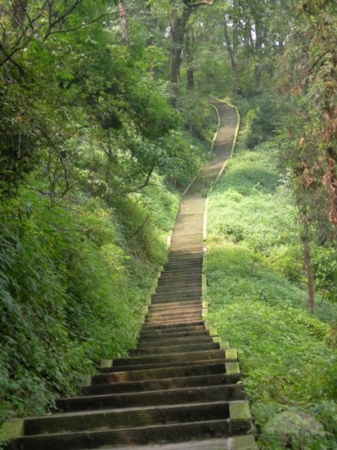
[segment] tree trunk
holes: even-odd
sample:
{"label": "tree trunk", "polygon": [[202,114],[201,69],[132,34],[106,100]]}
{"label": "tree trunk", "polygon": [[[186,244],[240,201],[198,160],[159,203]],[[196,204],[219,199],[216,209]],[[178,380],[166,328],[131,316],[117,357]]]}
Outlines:
{"label": "tree trunk", "polygon": [[125,6],[122,2],[119,2],[118,6],[119,8],[121,25],[123,41],[126,44],[130,43],[129,42],[128,34],[127,19],[127,12]]}
{"label": "tree trunk", "polygon": [[194,76],[194,37],[193,30],[191,29],[187,31],[185,42],[186,53],[187,63],[187,81],[186,79],[187,86],[187,90],[191,91],[194,90],[195,85]]}
{"label": "tree trunk", "polygon": [[237,55],[237,32],[236,27],[234,22],[233,24],[232,39],[230,36],[227,24],[226,18],[225,17],[224,30],[224,37],[227,51],[229,56],[231,69],[232,73],[232,80],[233,78],[232,85],[233,85],[232,89],[234,93],[237,92],[238,86],[238,78]]}
{"label": "tree trunk", "polygon": [[171,24],[171,37],[172,41],[171,58],[170,80],[173,86],[175,96],[178,97],[180,92],[179,85],[180,78],[181,56],[184,44],[186,29],[188,21],[193,9],[188,7],[184,7],[181,17],[178,16],[176,11],[174,11]]}
{"label": "tree trunk", "polygon": [[301,238],[303,246],[304,258],[307,273],[308,289],[308,306],[312,313],[314,312],[315,306],[315,294],[314,281],[314,277],[311,259],[311,255],[309,241],[309,228],[307,216],[303,216],[301,220],[303,227],[303,233]]}

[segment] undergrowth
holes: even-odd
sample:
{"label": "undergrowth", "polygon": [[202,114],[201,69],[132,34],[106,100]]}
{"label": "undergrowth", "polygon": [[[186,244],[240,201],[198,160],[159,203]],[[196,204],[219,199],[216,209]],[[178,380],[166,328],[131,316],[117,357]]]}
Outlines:
{"label": "undergrowth", "polygon": [[245,386],[250,399],[259,437],[259,448],[276,450],[283,447],[278,435],[271,435],[264,431],[269,421],[281,411],[302,411],[315,417],[324,425],[326,436],[317,438],[311,433],[305,444],[293,441],[292,448],[301,449],[336,449],[337,445],[333,438],[337,431],[337,361],[335,324],[337,317],[337,304],[325,300],[316,302],[316,312],[314,316],[307,310],[307,292],[298,230],[286,183],[278,175],[274,162],[274,151],[267,142],[254,151],[241,150],[228,164],[225,176],[221,178],[210,195],[208,211],[208,250],[206,267],[208,284],[209,322],[224,340],[229,340],[232,347],[238,348]]}
{"label": "undergrowth", "polygon": [[157,185],[144,188],[141,193],[118,198],[110,205],[97,198],[90,197],[79,191],[71,200],[59,199],[51,206],[49,198],[34,190],[23,189],[16,198],[3,201],[0,207],[1,220],[0,225],[0,324],[0,422],[7,418],[43,413],[53,408],[55,398],[75,392],[79,379],[85,375],[94,373],[101,359],[125,356],[128,350],[135,346],[138,332],[143,320],[144,308],[159,267],[165,262],[167,253],[167,236],[173,225],[179,202],[179,196],[168,189],[160,177],[153,175],[153,182]]}

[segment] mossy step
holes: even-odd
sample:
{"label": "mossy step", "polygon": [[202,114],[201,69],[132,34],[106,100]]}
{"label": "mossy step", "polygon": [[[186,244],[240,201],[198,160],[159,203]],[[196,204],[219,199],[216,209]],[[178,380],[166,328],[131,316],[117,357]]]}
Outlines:
{"label": "mossy step", "polygon": [[186,442],[198,439],[226,438],[234,434],[241,434],[249,431],[250,425],[248,421],[231,421],[230,419],[218,420],[214,420],[199,422],[188,422],[183,424],[157,425],[114,430],[87,431],[72,433],[64,433],[47,435],[29,436],[18,439],[8,450],[47,450],[72,450],[100,448],[101,447],[124,445],[122,446],[138,445],[142,446],[150,444],[158,444],[178,442]]}
{"label": "mossy step", "polygon": [[173,234],[170,241],[172,247],[172,244],[179,244],[183,242],[185,243],[186,242],[192,244],[192,245],[202,243],[203,245],[203,239],[202,232],[201,228],[198,233],[192,234],[185,233]]}
{"label": "mossy step", "polygon": [[196,292],[175,292],[175,291],[168,293],[156,293],[152,295],[152,304],[155,305],[161,304],[162,305],[170,305],[171,303],[197,301],[201,302],[202,294],[202,290],[201,288]]}
{"label": "mossy step", "polygon": [[144,324],[139,333],[145,334],[143,333],[152,334],[155,336],[156,332],[158,334],[182,333],[183,332],[190,334],[194,332],[198,334],[201,330],[207,332],[205,324],[203,320],[199,320],[191,323],[173,324],[161,325],[154,325]]}
{"label": "mossy step", "polygon": [[232,366],[222,360],[220,362],[208,361],[203,361],[198,363],[188,364],[184,366],[175,366],[160,368],[146,368],[135,370],[120,370],[119,373],[113,370],[113,367],[100,368],[100,374],[92,376],[92,384],[96,384],[120,382],[141,381],[157,379],[180,377],[194,376],[218,374],[225,374],[232,370]]}
{"label": "mossy step", "polygon": [[176,247],[180,250],[182,248],[190,249],[203,248],[204,244],[202,233],[199,233],[199,238],[197,239],[174,237],[171,238],[170,247],[170,251],[174,251]]}
{"label": "mossy step", "polygon": [[114,360],[114,367],[125,366],[124,367],[145,364],[159,364],[163,363],[168,364],[170,363],[175,364],[180,362],[203,361],[222,358],[227,359],[237,359],[237,352],[233,349],[224,350],[219,348],[212,350],[213,349],[190,351],[178,353],[167,353],[164,355],[152,355],[132,356],[128,358],[119,358]]}
{"label": "mossy step", "polygon": [[122,366],[148,364],[167,363],[172,363],[174,364],[181,361],[187,362],[205,360],[217,359],[226,358],[226,351],[221,349],[217,349],[213,350],[207,350],[187,352],[176,353],[161,355],[153,355],[135,356],[127,358],[121,358],[115,359],[113,363],[114,367]]}
{"label": "mossy step", "polygon": [[163,274],[167,271],[179,272],[185,270],[193,270],[201,268],[203,265],[203,257],[198,257],[193,259],[187,258],[175,258],[174,259],[172,255],[169,255],[169,259],[168,262],[164,265],[163,270]]}
{"label": "mossy step", "polygon": [[176,321],[180,320],[182,321],[186,321],[186,318],[192,318],[196,320],[200,319],[202,315],[202,309],[201,305],[197,308],[189,309],[189,308],[176,311],[168,311],[166,316],[164,312],[156,313],[148,313],[145,319],[145,323],[152,322],[162,322],[175,320]]}
{"label": "mossy step", "polygon": [[165,314],[165,310],[158,311],[154,312],[154,311],[149,312],[146,316],[146,320],[154,319],[152,320],[170,318],[170,319],[175,318],[181,318],[186,316],[197,315],[200,317],[202,312],[202,306],[201,302],[198,306],[190,307],[182,307],[178,309],[172,309],[172,311],[169,307],[167,311]]}
{"label": "mossy step", "polygon": [[[169,297],[171,301],[176,301],[179,297],[183,298],[187,295],[193,295],[198,296],[199,301],[202,290],[202,285],[201,281],[194,281],[190,283],[184,283],[183,281],[179,282],[175,282],[163,284],[159,283],[157,287],[155,292],[152,297],[157,296],[155,297],[161,296],[162,298]],[[194,298],[195,301],[198,298]]]}
{"label": "mossy step", "polygon": [[[174,240],[179,241],[185,240],[189,240],[191,242],[198,242],[203,237],[202,233],[203,229],[203,225],[195,221],[185,222],[187,221],[183,222],[177,223],[174,231],[171,237],[171,243],[173,239]],[[189,232],[192,229],[194,229],[195,233],[194,235],[190,235]]]}
{"label": "mossy step", "polygon": [[202,294],[201,292],[201,288],[198,293],[193,293],[191,294],[187,293],[183,294],[181,293],[175,293],[168,295],[164,294],[156,294],[152,295],[152,304],[155,305],[168,305],[172,303],[176,303],[178,301],[182,302],[185,301],[201,301]]}
{"label": "mossy step", "polygon": [[[198,327],[193,326],[193,329],[189,328],[190,329],[180,328],[176,327],[171,329],[151,329],[147,331],[144,327],[139,336],[139,342],[150,341],[163,340],[177,338],[181,338],[185,337],[191,338],[194,336],[198,337],[205,336],[209,336],[209,331],[202,326]],[[188,327],[188,325],[185,326]]]}
{"label": "mossy step", "polygon": [[177,272],[179,271],[167,271],[161,274],[161,276],[159,279],[159,283],[163,282],[167,284],[168,281],[172,282],[178,285],[185,283],[187,284],[187,286],[192,283],[200,283],[201,279],[201,273],[200,268],[194,268],[193,270],[189,270],[188,273],[183,273],[183,271]]}
{"label": "mossy step", "polygon": [[[184,287],[182,285],[180,290],[175,284],[168,286],[160,286],[160,282],[152,296],[152,302],[156,297],[160,297],[164,299],[166,297],[170,297],[170,301],[174,302],[187,300],[191,301],[192,300],[200,300],[200,296],[202,287],[202,283],[198,280],[194,285]],[[171,299],[174,295],[177,299]],[[190,299],[187,297],[192,297]]]}
{"label": "mossy step", "polygon": [[200,343],[200,344],[213,343],[214,341],[211,336],[198,336],[171,338],[167,338],[163,340],[139,340],[137,349],[142,350],[140,349],[145,349],[151,348],[155,349],[163,347],[167,347],[169,345],[186,345]]}
{"label": "mossy step", "polygon": [[194,313],[188,314],[186,313],[177,315],[169,316],[165,318],[161,317],[150,317],[145,319],[144,326],[154,326],[173,325],[178,324],[176,325],[183,324],[187,325],[190,323],[194,323],[198,321],[202,320],[202,313],[203,312],[199,311]]}
{"label": "mossy step", "polygon": [[131,351],[130,356],[156,355],[161,354],[167,354],[192,352],[196,351],[213,350],[220,348],[220,344],[213,342],[209,342],[205,343],[194,343],[177,345],[177,344],[173,345],[169,345],[159,347],[143,348],[139,348]]}
{"label": "mossy step", "polygon": [[188,248],[180,249],[182,248],[171,249],[170,256],[171,258],[171,255],[175,257],[181,258],[182,257],[186,257],[190,258],[192,256],[199,256],[204,254],[204,249],[199,247],[195,249]]}
{"label": "mossy step", "polygon": [[[110,430],[122,428],[127,429],[133,427],[144,427],[157,424],[164,424],[166,425],[180,423],[201,422],[222,419],[241,420],[245,421],[250,418],[246,410],[246,401],[233,402],[223,401],[214,401],[216,402],[198,403],[190,403],[174,405],[146,406],[134,407],[118,409],[106,409],[97,411],[71,412],[59,413],[51,415],[24,419],[24,436],[33,436],[50,433],[66,433],[86,431],[87,432],[98,430]],[[239,405],[240,414],[235,407],[234,414],[232,413],[233,405]]]}
{"label": "mossy step", "polygon": [[[203,365],[211,360],[198,360],[190,361],[176,360],[172,360],[167,362],[159,362],[136,364],[129,364],[127,365],[113,366],[110,371],[124,371],[131,370],[129,371],[144,369],[166,368],[175,367],[187,367],[193,364],[194,366],[199,365]],[[214,358],[211,362],[217,363],[221,363],[223,360],[223,358],[216,359]]]}
{"label": "mossy step", "polygon": [[162,282],[166,280],[173,281],[180,281],[182,280],[188,282],[188,281],[197,280],[201,278],[201,272],[200,267],[193,267],[186,269],[174,270],[170,269],[165,271],[161,273],[159,281]]}
{"label": "mossy step", "polygon": [[191,253],[198,253],[203,251],[204,247],[203,243],[198,244],[193,246],[188,243],[174,243],[176,244],[171,244],[170,248],[171,252],[184,253],[186,252]]}
{"label": "mossy step", "polygon": [[197,300],[201,301],[202,291],[202,285],[198,286],[190,287],[183,289],[179,289],[174,286],[166,287],[162,286],[158,286],[157,290],[152,296],[152,301],[154,304],[159,303],[168,303],[187,300],[189,301],[193,300]]}
{"label": "mossy step", "polygon": [[186,252],[187,253],[171,252],[169,254],[169,262],[179,262],[183,263],[195,261],[202,261],[204,256],[204,252],[203,251],[198,254],[193,253],[193,254]]}
{"label": "mossy step", "polygon": [[169,330],[167,331],[159,329],[160,330],[151,330],[147,331],[143,327],[143,329],[140,333],[139,338],[139,342],[147,342],[159,340],[179,338],[191,338],[194,336],[196,337],[209,336],[209,331],[204,328],[204,325],[199,327],[193,327],[193,329],[177,328],[173,330]]}
{"label": "mossy step", "polygon": [[245,396],[242,384],[230,385],[221,384],[219,385],[189,387],[142,392],[122,393],[88,396],[84,396],[60,399],[56,401],[56,406],[61,412],[88,411],[115,408],[121,409],[139,407],[175,405],[202,403],[206,404],[211,402],[222,401],[244,400]]}
{"label": "mossy step", "polygon": [[154,332],[158,331],[171,333],[169,332],[184,331],[195,331],[206,330],[204,321],[200,320],[199,320],[186,324],[182,323],[180,324],[156,325],[144,324],[141,330],[141,332],[147,331]]}
{"label": "mossy step", "polygon": [[169,276],[169,277],[190,276],[195,276],[198,271],[201,276],[202,266],[202,262],[198,263],[199,264],[196,264],[188,266],[184,266],[181,264],[175,263],[171,263],[163,269],[160,275],[162,277]]}
{"label": "mossy step", "polygon": [[[193,440],[186,443],[182,442],[176,444],[142,445],[141,450],[259,450],[252,435],[244,435],[242,436],[237,436],[230,438],[214,439],[197,441]],[[103,450],[140,450],[139,447],[130,446],[116,447],[107,447]]]}
{"label": "mossy step", "polygon": [[233,374],[218,373],[213,375],[204,375],[169,378],[162,378],[144,381],[124,382],[116,382],[108,384],[93,385],[82,387],[81,391],[83,395],[101,395],[118,393],[151,391],[173,389],[190,387],[209,386],[224,384],[226,385],[238,383],[242,377],[240,372]]}
{"label": "mossy step", "polygon": [[160,318],[150,318],[145,320],[145,326],[155,326],[174,325],[178,325],[182,324],[187,325],[191,323],[195,323],[198,320],[202,320],[201,313],[197,313],[195,314],[191,314],[187,315],[187,314],[174,317]]}
{"label": "mossy step", "polygon": [[201,310],[203,305],[201,300],[196,300],[186,301],[186,300],[181,302],[177,301],[171,302],[165,305],[155,304],[151,305],[148,309],[148,315],[161,314],[161,315],[165,314],[171,314],[169,313],[175,314],[187,311],[188,312],[193,312]]}
{"label": "mossy step", "polygon": [[178,311],[185,308],[198,308],[202,306],[202,302],[200,300],[196,300],[186,301],[187,300],[179,302],[179,301],[175,302],[171,302],[169,305],[156,304],[152,304],[148,307],[149,312],[158,312],[173,311],[177,310]]}
{"label": "mossy step", "polygon": [[175,315],[182,314],[186,312],[190,313],[202,311],[202,303],[200,302],[196,302],[188,304],[180,303],[182,304],[177,304],[173,306],[170,304],[165,307],[161,304],[159,308],[153,307],[149,308],[148,312],[147,317],[155,317],[171,315]]}
{"label": "mossy step", "polygon": [[200,209],[199,210],[195,210],[183,212],[180,213],[175,224],[175,226],[173,234],[176,236],[181,236],[188,235],[192,231],[195,233],[199,232],[199,237],[202,232],[202,224],[204,217],[204,208]]}
{"label": "mossy step", "polygon": [[166,285],[161,285],[160,283],[160,279],[155,293],[157,294],[161,293],[162,294],[170,294],[168,295],[177,294],[182,295],[186,293],[189,294],[198,293],[202,286],[202,282],[201,279],[199,280],[194,280],[190,282],[186,282],[186,283],[182,281],[177,282]]}

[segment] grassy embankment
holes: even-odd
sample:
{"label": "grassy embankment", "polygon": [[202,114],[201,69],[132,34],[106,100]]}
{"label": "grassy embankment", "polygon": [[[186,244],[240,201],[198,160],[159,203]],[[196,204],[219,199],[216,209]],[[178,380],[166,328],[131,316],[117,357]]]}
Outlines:
{"label": "grassy embankment", "polygon": [[275,165],[276,154],[270,144],[263,144],[254,151],[240,150],[228,164],[225,175],[218,181],[210,195],[208,215],[208,252],[206,265],[208,286],[207,299],[209,303],[209,322],[223,338],[239,351],[246,389],[252,402],[252,410],[258,426],[263,431],[259,441],[260,449],[275,449],[282,448],[276,434],[263,432],[269,420],[282,410],[303,411],[314,416],[323,424],[330,439],[319,437],[316,441],[310,433],[293,443],[295,449],[328,449],[337,448],[331,436],[337,433],[337,363],[336,340],[337,304],[317,299],[315,316],[307,310],[307,294],[299,235],[294,218],[295,214],[285,180],[281,178]]}

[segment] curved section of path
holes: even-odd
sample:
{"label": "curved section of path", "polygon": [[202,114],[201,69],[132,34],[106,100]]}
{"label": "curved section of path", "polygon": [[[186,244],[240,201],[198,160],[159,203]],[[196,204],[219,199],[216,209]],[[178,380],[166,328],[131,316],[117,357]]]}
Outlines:
{"label": "curved section of path", "polygon": [[204,251],[204,221],[207,191],[222,170],[225,162],[231,155],[238,119],[235,108],[214,99],[213,103],[219,114],[219,130],[214,145],[214,156],[210,164],[205,167],[184,196],[172,236],[168,261],[161,275],[139,337],[138,348],[131,353],[129,358],[116,360],[101,369],[101,373],[92,377],[90,385],[83,388],[81,397],[60,399],[57,404],[61,412],[48,417],[24,419],[24,434],[12,443],[11,450],[64,450],[98,448],[114,450],[240,450],[257,449],[251,433],[252,426],[249,405],[243,389],[236,351],[222,343],[208,331],[202,317],[202,271]]}

